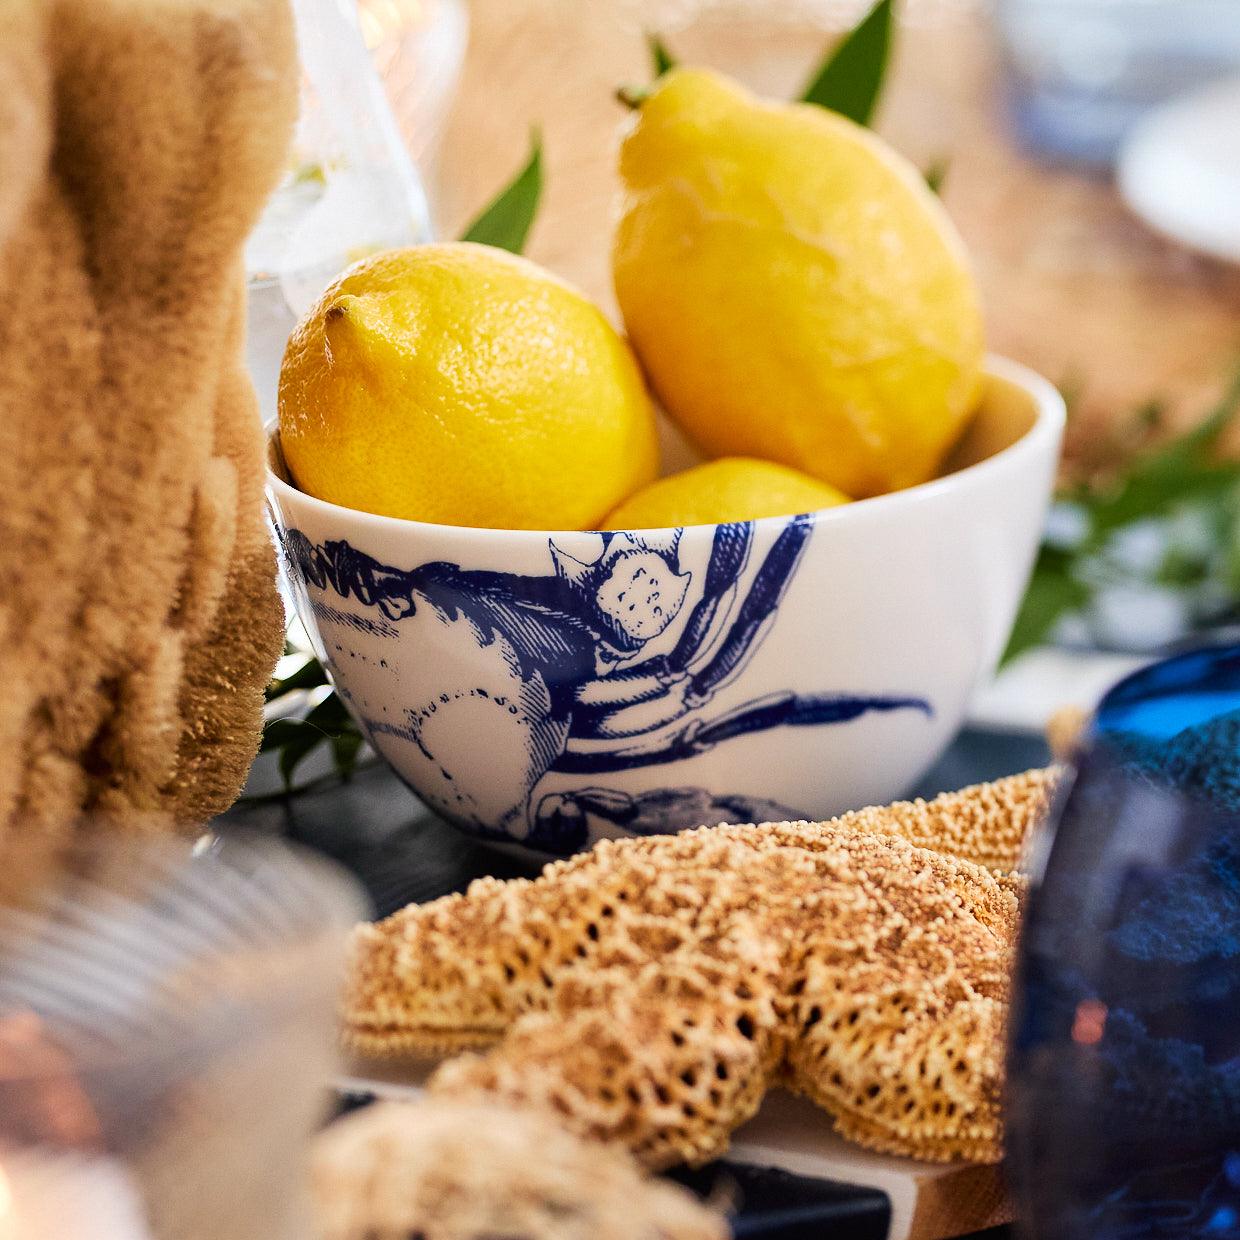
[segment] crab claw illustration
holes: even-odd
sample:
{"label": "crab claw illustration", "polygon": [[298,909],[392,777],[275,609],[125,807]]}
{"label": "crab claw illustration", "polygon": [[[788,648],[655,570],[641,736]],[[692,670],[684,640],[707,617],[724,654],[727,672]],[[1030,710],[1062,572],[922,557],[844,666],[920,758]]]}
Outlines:
{"label": "crab claw illustration", "polygon": [[669,722],[684,715],[706,703],[710,697],[710,692],[703,694],[699,689],[692,675],[685,672],[663,673],[660,679],[660,698],[665,719]]}
{"label": "crab claw illustration", "polygon": [[378,602],[381,611],[389,620],[396,621],[403,619],[413,614],[415,610],[415,606],[411,597],[397,595],[381,597]]}
{"label": "crab claw illustration", "polygon": [[549,793],[541,798],[535,811],[531,834],[527,842],[554,855],[566,855],[584,848],[588,840],[588,820],[586,812],[572,793]]}
{"label": "crab claw illustration", "polygon": [[685,707],[690,710],[696,710],[708,704],[713,699],[715,692],[713,688],[702,688],[699,684],[693,683],[684,698]]}
{"label": "crab claw illustration", "polygon": [[689,721],[675,734],[672,744],[676,751],[687,756],[707,752],[714,747],[714,742],[708,739],[703,739],[704,723],[701,719],[694,719]]}

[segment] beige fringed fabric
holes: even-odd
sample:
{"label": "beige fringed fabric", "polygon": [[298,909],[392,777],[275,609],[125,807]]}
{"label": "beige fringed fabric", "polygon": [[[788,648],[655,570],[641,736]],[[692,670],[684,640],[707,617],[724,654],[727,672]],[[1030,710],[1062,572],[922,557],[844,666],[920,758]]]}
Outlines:
{"label": "beige fringed fabric", "polygon": [[257,745],[262,692],[282,640],[274,561],[261,516],[261,435],[255,400],[244,369],[244,240],[282,169],[296,106],[295,50],[286,0],[0,0],[0,818],[0,892],[16,883],[15,859],[40,862],[56,855],[82,822],[147,831],[202,820],[235,798]]}
{"label": "beige fringed fabric", "polygon": [[719,1211],[699,1204],[682,1187],[645,1176],[621,1148],[577,1139],[550,1116],[488,1102],[480,1105],[427,1098],[416,1102],[381,1102],[337,1121],[317,1137],[310,1168],[319,1240],[474,1240],[484,1237],[510,1237],[521,1240],[726,1240],[729,1231]]}

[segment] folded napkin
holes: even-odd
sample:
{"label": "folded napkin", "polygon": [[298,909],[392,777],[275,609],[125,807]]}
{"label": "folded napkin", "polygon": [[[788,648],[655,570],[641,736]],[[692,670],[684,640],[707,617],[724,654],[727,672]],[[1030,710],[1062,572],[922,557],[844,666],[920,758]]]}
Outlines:
{"label": "folded napkin", "polygon": [[12,858],[41,861],[58,855],[85,823],[94,829],[155,830],[202,820],[235,798],[257,745],[263,689],[281,645],[281,620],[273,554],[262,517],[262,432],[244,364],[244,240],[283,167],[296,108],[295,48],[286,0],[0,0],[0,894],[18,881]]}

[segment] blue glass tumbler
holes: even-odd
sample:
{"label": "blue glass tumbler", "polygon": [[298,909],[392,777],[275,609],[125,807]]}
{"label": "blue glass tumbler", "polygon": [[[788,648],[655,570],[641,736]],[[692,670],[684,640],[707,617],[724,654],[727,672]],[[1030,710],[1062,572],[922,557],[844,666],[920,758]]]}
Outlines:
{"label": "blue glass tumbler", "polygon": [[1009,1067],[1009,1161],[1023,1229],[1037,1240],[1240,1240],[1240,646],[1198,651],[1153,665],[1122,682],[1105,698],[1081,747],[1073,778],[1036,847],[1016,993]]}

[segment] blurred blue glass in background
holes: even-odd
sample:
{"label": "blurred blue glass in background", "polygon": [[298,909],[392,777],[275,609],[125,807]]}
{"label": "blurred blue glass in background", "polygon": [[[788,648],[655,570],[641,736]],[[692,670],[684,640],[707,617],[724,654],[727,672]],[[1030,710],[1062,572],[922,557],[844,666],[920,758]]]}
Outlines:
{"label": "blurred blue glass in background", "polygon": [[1015,125],[1022,141],[1037,153],[1080,163],[1108,167],[1132,126],[1152,107],[1235,70],[1240,63],[1240,0],[996,0],[996,16],[1003,49],[1007,91]]}
{"label": "blurred blue glass in background", "polygon": [[1035,850],[1013,1021],[1009,1097],[1011,1166],[1025,1227],[1037,1240],[1240,1240],[1240,646],[1201,651],[1156,664],[1125,680],[1105,698],[1079,758],[1075,778]]}

